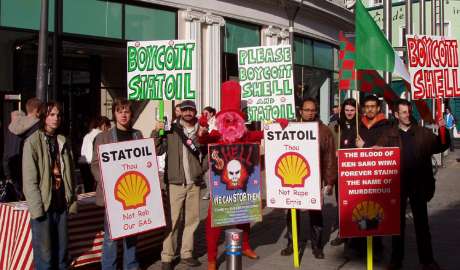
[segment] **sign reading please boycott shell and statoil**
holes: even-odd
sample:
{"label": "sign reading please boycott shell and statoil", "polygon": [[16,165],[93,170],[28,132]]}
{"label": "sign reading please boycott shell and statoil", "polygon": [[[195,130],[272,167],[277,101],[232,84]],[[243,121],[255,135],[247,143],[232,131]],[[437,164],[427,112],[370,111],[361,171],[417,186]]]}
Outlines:
{"label": "sign reading please boycott shell and statoil", "polygon": [[339,185],[339,231],[340,237],[359,237],[379,235],[399,235],[400,229],[400,149],[394,148],[364,149],[342,149],[338,151]]}
{"label": "sign reading please boycott shell and statoil", "polygon": [[247,111],[249,121],[273,120],[277,118],[295,119],[294,90],[292,56],[291,48],[288,44],[281,46],[269,46],[238,48],[239,81],[242,88],[242,100],[247,100]]}
{"label": "sign reading please boycott shell and statoil", "polygon": [[161,227],[165,226],[165,220],[158,174],[158,167],[153,139],[143,139],[123,142],[100,145],[98,151],[100,168],[104,191],[105,201],[111,239],[117,239],[128,236],[141,233]]}
{"label": "sign reading please boycott shell and statoil", "polygon": [[322,206],[319,153],[319,129],[317,121],[308,123],[291,123],[284,129],[277,123],[266,126],[264,131],[266,176],[267,206],[275,208],[284,208],[307,209],[320,210]]}
{"label": "sign reading please boycott shell and statoil", "polygon": [[196,42],[191,40],[165,40],[161,41],[138,41],[128,42],[127,47],[127,79],[128,99],[133,100],[172,100],[195,99],[196,95],[197,81],[196,56]]}
{"label": "sign reading please boycott shell and statoil", "polygon": [[440,98],[445,97],[447,98],[460,97],[460,79],[458,49],[458,41],[452,38],[439,36],[413,35],[406,35],[410,77],[411,79],[412,99]]}

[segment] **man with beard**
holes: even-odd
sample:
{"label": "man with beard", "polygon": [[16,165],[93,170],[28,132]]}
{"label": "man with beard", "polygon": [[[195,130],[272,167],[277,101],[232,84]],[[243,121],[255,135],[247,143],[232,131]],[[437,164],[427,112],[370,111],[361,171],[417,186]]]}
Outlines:
{"label": "man with beard", "polygon": [[[393,236],[391,262],[387,269],[389,270],[402,269],[402,262],[404,257],[405,215],[407,203],[407,199],[409,199],[413,216],[419,260],[423,270],[436,270],[441,269],[434,260],[431,241],[431,237],[428,220],[427,203],[433,197],[435,189],[435,180],[433,174],[431,163],[431,156],[437,153],[441,153],[448,149],[450,141],[449,136],[446,136],[446,142],[443,144],[440,136],[435,136],[431,130],[418,126],[411,115],[411,104],[406,100],[399,99],[395,104],[394,112],[397,120],[397,124],[390,128],[387,133],[383,134],[376,145],[387,147],[400,147],[401,151],[401,165],[400,220],[401,218],[400,228],[401,234],[397,236]],[[439,126],[443,126],[445,122],[441,119],[438,123]]]}
{"label": "man with beard", "polygon": [[[319,120],[317,118],[317,108],[318,108],[316,100],[311,98],[305,98],[300,109],[300,114],[303,121],[308,122],[318,121],[319,127],[320,162],[320,169],[322,181],[325,186],[324,188],[327,195],[332,195],[333,187],[337,180],[337,166],[336,149],[332,133],[328,127]],[[322,211],[309,210],[310,221],[310,225],[312,248],[312,252],[315,258],[320,259],[324,259],[323,246],[322,247],[323,220]],[[288,211],[286,218],[288,230],[287,236],[288,240],[287,247],[281,251],[281,256],[287,256],[293,253],[291,217],[290,211]]]}
{"label": "man with beard", "polygon": [[356,141],[356,145],[360,148],[366,148],[374,146],[379,138],[388,128],[390,126],[389,122],[381,111],[380,101],[375,95],[369,95],[364,98],[363,104],[363,108],[364,114],[361,119],[360,124],[359,131],[359,135]]}
{"label": "man with beard", "polygon": [[161,254],[162,268],[164,270],[174,269],[172,263],[176,256],[176,249],[178,245],[178,239],[179,222],[181,219],[181,214],[183,211],[185,221],[181,243],[181,248],[180,255],[182,263],[192,267],[199,266],[200,262],[193,257],[194,237],[194,233],[199,223],[199,217],[200,189],[203,179],[202,177],[206,169],[202,162],[203,158],[198,141],[197,136],[199,127],[196,115],[196,106],[194,102],[190,100],[185,100],[180,105],[181,115],[177,122],[172,123],[171,130],[166,132],[165,135],[160,137],[159,130],[164,129],[164,123],[158,121],[152,135],[155,141],[157,155],[161,155],[166,152],[166,168],[164,180],[167,192],[169,196],[170,210],[169,221],[167,218],[168,229],[166,237],[163,243],[163,249]]}

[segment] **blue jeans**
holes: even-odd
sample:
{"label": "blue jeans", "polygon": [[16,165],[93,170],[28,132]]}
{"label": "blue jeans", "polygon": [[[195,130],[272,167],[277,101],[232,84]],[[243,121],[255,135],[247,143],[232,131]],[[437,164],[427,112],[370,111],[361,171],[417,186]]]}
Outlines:
{"label": "blue jeans", "polygon": [[43,217],[35,219],[31,219],[32,241],[35,269],[37,270],[58,269],[63,270],[68,268],[68,253],[67,222],[67,211],[59,212],[48,210]]}
{"label": "blue jeans", "polygon": [[[109,230],[106,219],[105,218],[104,227],[104,234],[103,251],[101,263],[102,265],[102,270],[117,270],[117,247],[118,241],[114,241],[110,239]],[[139,264],[136,257],[136,249],[137,237],[136,236],[132,237],[127,237],[122,240],[123,244],[123,270],[135,270],[139,269]]]}

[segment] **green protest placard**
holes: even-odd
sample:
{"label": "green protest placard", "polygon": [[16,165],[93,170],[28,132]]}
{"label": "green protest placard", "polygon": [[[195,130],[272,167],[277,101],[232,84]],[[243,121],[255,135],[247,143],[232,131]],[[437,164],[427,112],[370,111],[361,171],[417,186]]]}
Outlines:
{"label": "green protest placard", "polygon": [[127,47],[127,78],[128,100],[171,100],[196,99],[197,72],[196,67],[196,42],[191,40],[163,40],[161,41],[138,41],[128,42]]}
{"label": "green protest placard", "polygon": [[247,108],[248,118],[250,121],[273,120],[277,118],[295,119],[294,90],[292,56],[291,48],[288,44],[280,46],[267,46],[240,48],[238,50],[239,81],[242,88],[242,100],[247,100]]}

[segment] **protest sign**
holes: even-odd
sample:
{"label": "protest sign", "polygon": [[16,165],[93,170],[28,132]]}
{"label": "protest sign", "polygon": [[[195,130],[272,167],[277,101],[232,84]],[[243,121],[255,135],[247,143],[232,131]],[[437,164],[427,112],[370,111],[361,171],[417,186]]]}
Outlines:
{"label": "protest sign", "polygon": [[164,40],[160,41],[138,41],[128,42],[127,47],[127,78],[128,100],[172,100],[195,99],[196,95],[197,82],[196,53],[196,42],[191,40]]}
{"label": "protest sign", "polygon": [[217,227],[235,224],[241,224],[262,221],[260,187],[260,178],[259,145],[254,143],[240,144],[209,144],[210,184],[212,210],[211,214],[212,220],[212,227]]}
{"label": "protest sign", "polygon": [[338,150],[339,186],[339,231],[340,237],[360,237],[382,235],[396,235],[400,233],[400,149],[394,148],[366,149],[344,149]]}
{"label": "protest sign", "polygon": [[158,173],[158,168],[153,139],[141,139],[115,143],[100,145],[98,149],[99,162],[105,198],[106,211],[111,239],[117,239],[128,236],[141,233],[165,226],[165,219]]}
{"label": "protest sign", "polygon": [[242,100],[247,101],[247,112],[249,121],[272,120],[278,118],[295,119],[294,89],[293,78],[292,54],[290,45],[283,45],[281,46],[269,46],[238,48],[239,81],[242,89]]}
{"label": "protest sign", "polygon": [[266,177],[267,203],[267,207],[282,208],[309,209],[320,210],[322,202],[321,197],[321,184],[319,154],[319,128],[317,122],[307,122],[303,123],[291,123],[284,129],[277,123],[271,124],[265,127],[264,133],[265,151]]}
{"label": "protest sign", "polygon": [[441,98],[445,97],[447,98],[460,97],[460,80],[458,52],[458,44],[457,40],[449,37],[420,35],[406,35],[407,47],[412,94],[412,99]]}

